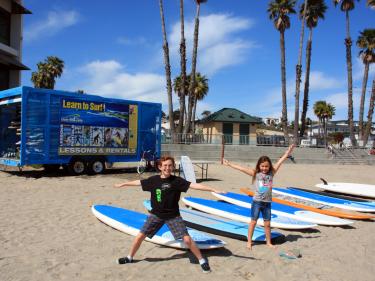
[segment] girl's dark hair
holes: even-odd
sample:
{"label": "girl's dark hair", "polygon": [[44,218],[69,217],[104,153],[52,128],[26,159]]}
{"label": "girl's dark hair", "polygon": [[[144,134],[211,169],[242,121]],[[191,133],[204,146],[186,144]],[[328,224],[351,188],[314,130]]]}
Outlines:
{"label": "girl's dark hair", "polygon": [[255,172],[252,179],[252,183],[254,183],[256,176],[256,174],[260,172],[260,165],[265,162],[268,162],[270,165],[269,173],[272,172],[273,174],[274,169],[271,161],[269,157],[267,156],[261,156],[258,160],[256,165]]}

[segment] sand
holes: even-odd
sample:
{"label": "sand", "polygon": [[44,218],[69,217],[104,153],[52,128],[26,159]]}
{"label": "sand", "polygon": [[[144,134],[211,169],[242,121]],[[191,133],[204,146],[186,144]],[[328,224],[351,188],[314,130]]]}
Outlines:
{"label": "sand", "polygon": [[[89,208],[93,204],[109,204],[144,212],[142,201],[148,198],[148,193],[142,192],[141,187],[131,187],[127,189],[113,189],[113,184],[140,177],[134,172],[121,170],[95,176],[46,175],[43,171],[27,171],[23,173],[7,172],[0,172],[0,281],[17,280],[33,281],[52,280],[99,280],[103,281],[130,280],[225,280],[341,280],[375,280],[375,221],[357,221],[350,227],[331,227],[321,226],[305,231],[289,231],[274,229],[286,235],[286,241],[273,250],[263,244],[255,245],[250,253],[246,248],[246,242],[222,237],[228,244],[226,248],[203,252],[209,259],[212,270],[210,274],[203,274],[196,260],[190,252],[163,247],[144,241],[136,257],[136,263],[129,265],[116,265],[116,259],[127,255],[133,237],[112,229],[96,219]],[[373,166],[315,165],[284,164],[275,178],[274,186],[295,186],[313,189],[320,177],[333,181],[375,184],[375,170]],[[239,172],[217,164],[210,164],[208,174],[210,179],[202,183],[224,190],[238,192],[240,187],[250,187],[249,177]],[[295,260],[287,260],[277,255],[281,250],[299,249],[303,257]],[[207,192],[191,190],[188,195],[214,198]]]}

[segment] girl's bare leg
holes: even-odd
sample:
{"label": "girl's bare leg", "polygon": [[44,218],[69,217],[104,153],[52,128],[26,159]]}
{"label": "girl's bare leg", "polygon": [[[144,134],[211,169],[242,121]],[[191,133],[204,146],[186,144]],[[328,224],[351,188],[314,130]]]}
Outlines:
{"label": "girl's bare leg", "polygon": [[264,221],[264,225],[266,238],[266,245],[272,248],[276,248],[275,247],[271,242],[271,232],[270,221]]}
{"label": "girl's bare leg", "polygon": [[247,245],[246,247],[250,250],[252,250],[252,238],[254,230],[256,225],[256,221],[252,220],[251,221],[249,224],[248,233],[248,238]]}

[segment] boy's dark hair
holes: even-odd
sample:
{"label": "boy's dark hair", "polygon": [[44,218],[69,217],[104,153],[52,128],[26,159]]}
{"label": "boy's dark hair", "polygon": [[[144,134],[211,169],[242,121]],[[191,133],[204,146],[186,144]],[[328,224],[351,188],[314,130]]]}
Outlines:
{"label": "boy's dark hair", "polygon": [[256,165],[255,172],[252,179],[252,183],[254,183],[256,176],[256,174],[260,172],[260,164],[265,163],[263,162],[268,162],[270,165],[269,173],[274,171],[274,169],[271,161],[269,157],[267,156],[261,156],[258,160]]}

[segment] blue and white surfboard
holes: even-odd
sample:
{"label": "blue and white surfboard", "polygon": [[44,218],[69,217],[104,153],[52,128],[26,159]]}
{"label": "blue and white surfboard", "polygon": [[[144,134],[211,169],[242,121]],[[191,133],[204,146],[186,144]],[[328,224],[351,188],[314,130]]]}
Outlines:
{"label": "blue and white surfboard", "polygon": [[[147,218],[147,215],[137,212],[117,207],[105,205],[95,205],[91,208],[93,213],[99,220],[112,227],[118,230],[133,236],[137,235],[145,222]],[[146,238],[146,240],[160,245],[183,249],[187,248],[185,244],[182,240],[175,240],[172,234],[165,224],[156,234],[152,239]],[[189,235],[190,235],[200,249],[210,249],[219,248],[225,246],[225,242],[208,235],[205,233],[188,228]]]}
{"label": "blue and white surfboard", "polygon": [[281,188],[273,188],[273,192],[278,194],[285,195],[309,201],[327,205],[339,208],[344,209],[355,211],[366,212],[375,212],[375,206],[371,204],[368,204],[364,202],[358,202],[337,198],[335,198],[298,189],[293,188],[289,186],[287,189]]}
{"label": "blue and white surfboard", "polygon": [[[190,197],[186,197],[181,200],[187,205],[198,210],[212,214],[246,223],[248,223],[251,221],[250,214],[250,208],[247,208],[225,202],[221,202],[217,201],[199,198]],[[315,227],[318,225],[294,219],[279,215],[275,214],[272,214],[271,219],[271,227],[283,228],[284,229],[305,229]],[[261,215],[256,223],[263,226],[265,224]]]}
{"label": "blue and white surfboard", "polygon": [[[272,207],[271,214],[273,214],[303,221],[322,225],[339,226],[352,224],[352,221],[318,213],[306,210],[304,210],[294,207],[272,202]],[[251,196],[235,193],[229,192],[225,194],[211,193],[216,197],[227,202],[248,208],[251,208],[253,198]]]}
{"label": "blue and white surfboard", "polygon": [[[185,208],[180,208],[180,213],[183,219],[189,227],[219,235],[225,236],[236,239],[247,241],[248,229],[248,224],[227,219],[219,217],[198,211]],[[253,241],[262,242],[266,241],[265,233],[263,227],[255,227],[252,239]],[[275,231],[271,231],[271,239],[283,239],[285,235]],[[144,205],[147,210],[151,210],[150,200],[145,200]]]}

